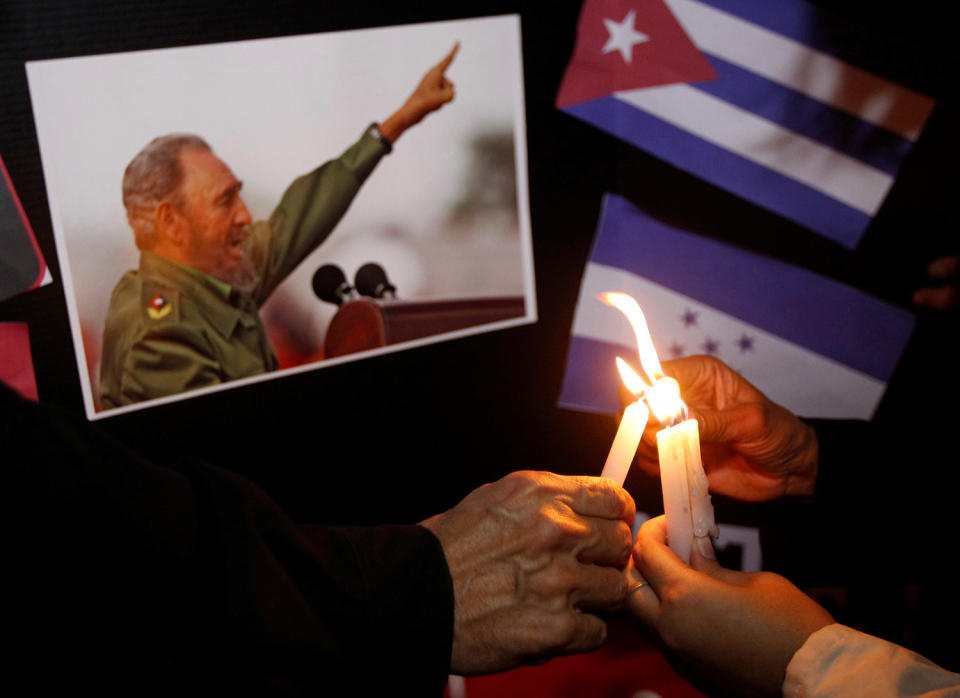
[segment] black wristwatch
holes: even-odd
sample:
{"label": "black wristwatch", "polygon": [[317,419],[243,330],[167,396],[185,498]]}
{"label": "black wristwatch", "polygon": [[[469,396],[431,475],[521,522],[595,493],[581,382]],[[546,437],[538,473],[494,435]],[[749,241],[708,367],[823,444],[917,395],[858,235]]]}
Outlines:
{"label": "black wristwatch", "polygon": [[386,153],[390,153],[392,150],[392,144],[383,134],[377,122],[372,122],[365,132],[384,145],[386,149]]}

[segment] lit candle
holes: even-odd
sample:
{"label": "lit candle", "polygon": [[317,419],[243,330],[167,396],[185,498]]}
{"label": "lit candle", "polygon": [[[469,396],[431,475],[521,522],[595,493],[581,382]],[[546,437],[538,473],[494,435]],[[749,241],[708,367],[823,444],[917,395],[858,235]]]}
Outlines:
{"label": "lit candle", "polygon": [[666,520],[668,545],[685,561],[689,564],[693,535],[690,495],[687,473],[688,462],[691,454],[689,432],[684,427],[692,422],[695,431],[697,423],[693,420],[687,420],[678,425],[661,430],[657,434],[657,440],[664,510]]}
{"label": "lit candle", "polygon": [[624,483],[649,417],[649,410],[642,400],[643,385],[641,378],[618,356],[616,362],[625,384],[636,395],[640,395],[639,399],[628,406],[625,410],[600,477],[610,478],[622,487]]}
{"label": "lit candle", "polygon": [[689,564],[692,543],[695,536],[717,535],[713,509],[708,490],[709,484],[702,466],[700,455],[698,424],[694,419],[682,419],[687,409],[681,399],[677,382],[671,378],[661,378],[648,393],[651,409],[661,422],[673,424],[678,418],[683,420],[657,432],[658,449],[668,545]]}
{"label": "lit candle", "polygon": [[[646,384],[637,376],[642,385],[639,389],[631,385],[622,367],[621,374],[627,387],[637,395],[643,394],[651,411],[661,423],[671,425],[657,432],[659,460],[668,545],[688,564],[694,537],[714,536],[718,534],[708,488],[709,484],[701,462],[697,420],[685,418],[687,410],[681,399],[677,382],[663,375],[642,311],[636,301],[625,294],[608,293],[601,296],[601,300],[617,307],[628,316],[636,336],[641,365],[654,385]],[[639,438],[629,456],[632,460]],[[617,357],[618,366],[627,364]],[[648,413],[644,418],[644,424],[649,417]]]}
{"label": "lit candle", "polygon": [[700,457],[698,425],[695,419],[687,419],[672,427],[666,428],[657,433],[657,437],[668,545],[689,564],[691,547],[694,537],[715,536],[719,533],[714,520],[714,513],[708,490],[708,483]]}

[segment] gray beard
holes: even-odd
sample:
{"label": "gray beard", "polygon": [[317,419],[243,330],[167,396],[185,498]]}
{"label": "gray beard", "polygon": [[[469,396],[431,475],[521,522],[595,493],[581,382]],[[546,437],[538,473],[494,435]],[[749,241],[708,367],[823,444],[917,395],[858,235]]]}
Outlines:
{"label": "gray beard", "polygon": [[244,257],[243,262],[229,272],[225,272],[217,278],[222,281],[228,284],[232,287],[240,291],[251,295],[260,282],[260,278],[255,266],[249,258]]}

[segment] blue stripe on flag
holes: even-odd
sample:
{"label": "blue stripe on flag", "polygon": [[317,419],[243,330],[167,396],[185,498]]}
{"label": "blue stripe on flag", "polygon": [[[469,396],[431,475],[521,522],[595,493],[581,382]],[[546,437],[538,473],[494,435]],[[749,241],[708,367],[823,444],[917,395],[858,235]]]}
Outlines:
{"label": "blue stripe on flag", "polygon": [[752,72],[738,67],[710,54],[706,54],[718,75],[718,79],[690,84],[695,88],[755,114],[823,144],[891,175],[895,175],[903,159],[913,145],[911,141],[889,131],[871,124]]}
{"label": "blue stripe on flag", "polygon": [[623,269],[687,296],[808,349],[887,382],[914,327],[914,316],[850,287],[793,265],[682,231],[651,218],[622,198],[607,194],[590,261]]}
{"label": "blue stripe on flag", "polygon": [[867,31],[836,15],[801,0],[697,0],[702,3],[782,35],[846,62],[866,67],[876,62],[874,59],[878,52],[883,50]]}
{"label": "blue stripe on flag", "polygon": [[871,221],[870,216],[788,177],[706,141],[613,97],[603,98],[565,107],[565,111],[637,146],[642,148],[682,169],[813,230],[849,248],[854,248]]}
{"label": "blue stripe on flag", "polygon": [[[615,361],[617,356],[632,358],[636,351],[635,347],[623,347],[583,337],[572,336],[569,344],[565,376],[558,401],[562,404],[588,410],[606,413],[616,413],[622,408],[618,400],[620,380]],[[571,367],[608,367],[608,370],[571,370]]]}

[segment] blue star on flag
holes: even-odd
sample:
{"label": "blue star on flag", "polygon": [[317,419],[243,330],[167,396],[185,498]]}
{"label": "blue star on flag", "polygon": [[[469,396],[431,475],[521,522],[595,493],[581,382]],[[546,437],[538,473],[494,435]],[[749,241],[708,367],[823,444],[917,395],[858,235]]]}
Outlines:
{"label": "blue star on flag", "polygon": [[682,315],[681,320],[686,328],[692,327],[697,325],[698,313],[690,309],[686,309]]}
{"label": "blue star on flag", "polygon": [[707,337],[702,345],[702,348],[705,353],[713,355],[719,353],[719,343],[711,338]]}
{"label": "blue star on flag", "polygon": [[752,352],[755,348],[755,337],[751,337],[744,333],[735,343],[742,353]]}

